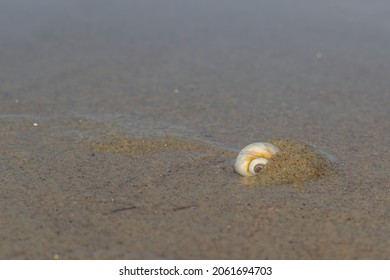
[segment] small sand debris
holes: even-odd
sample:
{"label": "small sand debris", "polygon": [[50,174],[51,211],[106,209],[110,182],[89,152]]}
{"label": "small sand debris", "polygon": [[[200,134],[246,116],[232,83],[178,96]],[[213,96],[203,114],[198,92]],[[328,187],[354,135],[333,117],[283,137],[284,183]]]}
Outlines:
{"label": "small sand debris", "polygon": [[256,176],[242,178],[243,182],[250,185],[265,185],[300,184],[309,181],[314,180],[334,172],[334,168],[332,162],[313,147],[310,146],[301,142],[288,140],[277,140],[269,142],[271,143],[279,148],[280,152],[275,157],[271,158],[265,168]]}
{"label": "small sand debris", "polygon": [[124,211],[136,209],[138,207],[134,206],[129,206],[131,207],[125,207],[112,210],[111,213],[115,213]]}

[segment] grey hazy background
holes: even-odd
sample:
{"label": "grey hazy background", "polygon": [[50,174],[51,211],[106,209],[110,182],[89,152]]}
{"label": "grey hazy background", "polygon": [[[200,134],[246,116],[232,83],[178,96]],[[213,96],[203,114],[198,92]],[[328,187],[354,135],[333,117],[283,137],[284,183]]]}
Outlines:
{"label": "grey hazy background", "polygon": [[[24,100],[41,113],[51,108],[78,111],[93,110],[87,108],[91,103],[102,106],[111,100],[114,110],[128,110],[142,89],[143,105],[154,110],[153,114],[160,115],[175,106],[185,117],[188,107],[177,108],[177,103],[205,95],[218,106],[234,106],[225,100],[241,96],[251,98],[262,88],[284,94],[274,94],[276,108],[285,102],[294,105],[292,93],[305,95],[308,105],[321,90],[338,91],[339,95],[352,93],[350,97],[351,106],[359,106],[358,95],[364,95],[380,106],[384,100],[383,92],[388,92],[390,65],[390,4],[386,1],[282,1],[101,1],[47,1],[38,0],[34,1],[0,1],[0,47],[2,112],[11,110],[4,95],[22,95]],[[173,90],[192,86],[201,88],[197,93],[175,94]],[[82,84],[86,85],[99,83],[99,89],[94,92],[84,89],[82,95],[76,86]],[[161,105],[162,94],[173,100],[171,105]],[[331,109],[315,108],[324,113],[332,113]],[[34,107],[37,100],[42,105],[38,108]],[[364,108],[375,111],[379,108]],[[252,105],[248,104],[248,109],[253,110]]]}

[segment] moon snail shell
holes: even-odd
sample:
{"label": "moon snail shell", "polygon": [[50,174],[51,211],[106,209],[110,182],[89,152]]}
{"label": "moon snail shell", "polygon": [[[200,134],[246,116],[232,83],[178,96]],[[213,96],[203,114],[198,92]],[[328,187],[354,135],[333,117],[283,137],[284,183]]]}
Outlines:
{"label": "moon snail shell", "polygon": [[253,143],[248,145],[241,150],[238,155],[235,161],[233,166],[235,171],[242,176],[252,176],[256,175],[261,172],[261,171],[265,166],[270,158],[271,158],[279,152],[279,148],[269,143],[265,142],[259,142]]}

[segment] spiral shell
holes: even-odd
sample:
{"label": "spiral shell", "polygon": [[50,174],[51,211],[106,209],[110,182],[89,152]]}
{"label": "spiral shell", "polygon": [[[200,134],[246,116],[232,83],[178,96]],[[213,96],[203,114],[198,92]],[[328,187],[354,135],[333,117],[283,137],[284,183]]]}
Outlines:
{"label": "spiral shell", "polygon": [[275,154],[279,152],[279,148],[269,143],[265,142],[259,142],[253,143],[248,145],[241,150],[238,155],[235,161],[233,166],[235,171],[242,176],[253,176],[258,174],[264,167],[268,162],[268,160],[274,156]]}

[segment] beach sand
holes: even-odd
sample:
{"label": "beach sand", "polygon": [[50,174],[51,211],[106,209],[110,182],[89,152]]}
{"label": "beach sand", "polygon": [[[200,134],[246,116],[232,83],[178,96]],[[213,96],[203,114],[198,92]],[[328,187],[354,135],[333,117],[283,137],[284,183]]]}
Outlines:
{"label": "beach sand", "polygon": [[[390,35],[389,3],[373,5],[351,1],[286,1],[282,4],[250,1],[238,4],[234,1],[127,1],[69,1],[61,4],[41,0],[30,2],[1,1],[0,22],[0,259],[388,259],[390,255]],[[232,164],[239,151],[249,143],[269,140],[284,151],[256,178],[244,178],[234,172]]]}

